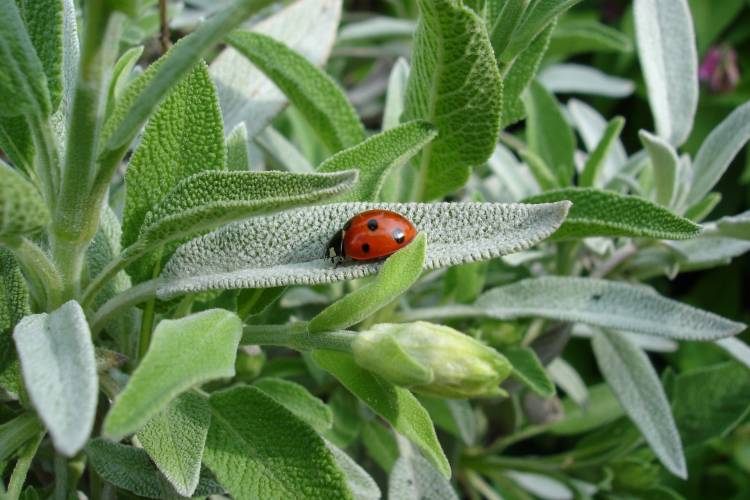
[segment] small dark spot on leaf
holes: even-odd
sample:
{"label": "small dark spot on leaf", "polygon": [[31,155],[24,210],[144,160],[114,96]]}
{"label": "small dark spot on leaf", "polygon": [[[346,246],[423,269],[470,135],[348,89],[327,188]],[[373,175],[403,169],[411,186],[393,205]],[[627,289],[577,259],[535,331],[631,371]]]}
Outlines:
{"label": "small dark spot on leaf", "polygon": [[364,253],[369,253],[370,247],[368,243],[364,243],[361,248]]}
{"label": "small dark spot on leaf", "polygon": [[601,299],[602,297],[602,295],[600,294],[593,294],[591,298],[593,299],[591,300],[597,301]]}
{"label": "small dark spot on leaf", "polygon": [[373,218],[368,220],[367,225],[369,230],[374,231],[378,228],[378,224],[377,220]]}

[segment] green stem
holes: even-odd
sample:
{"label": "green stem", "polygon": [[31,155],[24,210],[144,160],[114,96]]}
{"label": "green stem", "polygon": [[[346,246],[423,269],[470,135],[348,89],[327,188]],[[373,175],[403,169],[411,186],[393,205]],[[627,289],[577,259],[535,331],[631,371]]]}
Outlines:
{"label": "green stem", "polygon": [[91,281],[86,288],[82,295],[81,304],[84,308],[91,305],[99,292],[117,273],[146,253],[147,249],[144,247],[134,245],[127,248],[104,267]]}
{"label": "green stem", "polygon": [[77,297],[80,291],[81,275],[84,266],[85,258],[85,253],[88,243],[76,240],[68,240],[54,237],[54,234],[51,239],[52,248],[51,249],[55,260],[56,266],[59,270],[63,285],[60,303]]}
{"label": "green stem", "polygon": [[56,452],[54,462],[55,484],[53,498],[56,500],[67,500],[68,464],[67,458]]}
{"label": "green stem", "polygon": [[346,352],[351,352],[351,344],[357,334],[350,331],[332,331],[313,334],[308,333],[306,323],[300,322],[283,325],[249,325],[244,328],[242,340],[243,345],[269,345],[286,347],[300,351],[315,349],[322,349]]}
{"label": "green stem", "polygon": [[24,273],[28,278],[28,282],[32,296],[38,304],[46,305],[47,309],[52,310],[61,305],[63,292],[63,281],[57,269],[46,253],[36,244],[23,236],[2,242],[10,248]]}
{"label": "green stem", "polygon": [[57,188],[58,190],[60,179],[60,161],[57,149],[50,125],[49,120],[42,118],[35,114],[31,114],[26,116],[29,121],[30,128],[35,149],[37,152],[35,173],[40,182],[47,206],[54,207],[56,202]]}
{"label": "green stem", "polygon": [[26,444],[25,448],[22,452],[16,463],[8,484],[8,489],[5,497],[9,500],[17,500],[20,496],[31,464],[39,446],[44,436],[44,432],[40,432],[36,438]]}
{"label": "green stem", "polygon": [[94,315],[91,321],[91,328],[93,336],[99,333],[110,320],[136,304],[145,302],[155,297],[157,289],[161,281],[157,279],[144,282],[128,289],[122,293],[116,295],[100,307]]}
{"label": "green stem", "polygon": [[575,241],[566,241],[558,243],[557,248],[556,260],[557,274],[561,276],[565,276],[572,275],[575,265],[577,261],[576,257],[579,247],[579,242]]}
{"label": "green stem", "polygon": [[141,324],[138,347],[138,359],[143,359],[147,351],[150,344],[151,332],[152,334],[155,315],[155,309],[156,299],[151,297],[146,306],[141,320]]}

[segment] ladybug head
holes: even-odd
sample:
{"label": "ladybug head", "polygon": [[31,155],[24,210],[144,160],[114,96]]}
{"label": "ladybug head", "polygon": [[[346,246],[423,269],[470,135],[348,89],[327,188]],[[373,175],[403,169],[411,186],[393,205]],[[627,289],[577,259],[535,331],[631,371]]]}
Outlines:
{"label": "ladybug head", "polygon": [[329,259],[335,263],[341,262],[345,259],[344,242],[344,231],[342,230],[337,232],[331,239],[326,246],[326,253],[324,258]]}

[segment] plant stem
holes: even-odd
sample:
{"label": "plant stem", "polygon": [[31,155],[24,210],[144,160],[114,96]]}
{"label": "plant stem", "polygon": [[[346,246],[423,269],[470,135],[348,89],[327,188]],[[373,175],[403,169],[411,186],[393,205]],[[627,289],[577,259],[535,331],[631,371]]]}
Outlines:
{"label": "plant stem", "polygon": [[120,314],[125,310],[137,304],[147,301],[156,296],[156,292],[161,281],[157,279],[153,279],[139,284],[115,296],[100,307],[94,315],[91,321],[91,326],[92,334],[95,335],[102,330],[108,321]]}
{"label": "plant stem", "polygon": [[4,462],[22,445],[43,429],[42,425],[35,415],[31,413],[23,413],[10,421],[2,424],[3,431],[0,435],[0,462]]}
{"label": "plant stem", "polygon": [[28,442],[16,463],[8,484],[8,488],[5,498],[11,500],[15,500],[20,497],[27,475],[28,471],[39,446],[44,436],[44,432],[40,432],[36,438]]}
{"label": "plant stem", "polygon": [[67,458],[56,452],[54,462],[55,484],[53,499],[58,500],[66,500],[67,496],[68,467]]}
{"label": "plant stem", "polygon": [[164,53],[169,49],[171,45],[170,38],[170,33],[168,16],[167,7],[167,0],[159,0],[159,11],[161,31],[160,34],[160,42],[162,50],[162,53]]}
{"label": "plant stem", "polygon": [[132,246],[127,248],[106,265],[91,281],[86,288],[82,295],[81,304],[84,308],[92,304],[101,288],[120,271],[143,254],[144,252]]}
{"label": "plant stem", "polygon": [[155,313],[155,305],[156,299],[151,297],[146,306],[141,320],[141,324],[138,347],[138,360],[143,359],[148,349],[153,328]]}
{"label": "plant stem", "polygon": [[42,192],[44,196],[47,206],[51,208],[55,206],[60,179],[60,162],[57,149],[50,125],[49,120],[42,118],[35,114],[31,114],[27,116],[29,123],[35,150],[39,153],[35,156],[37,161],[35,172],[41,184]]}
{"label": "plant stem", "polygon": [[311,334],[307,332],[307,326],[305,322],[300,322],[283,325],[253,325],[245,326],[241,344],[246,345],[271,345],[291,348],[300,351],[315,349],[323,349],[347,352],[351,352],[351,343],[357,334],[351,331],[333,331]]}

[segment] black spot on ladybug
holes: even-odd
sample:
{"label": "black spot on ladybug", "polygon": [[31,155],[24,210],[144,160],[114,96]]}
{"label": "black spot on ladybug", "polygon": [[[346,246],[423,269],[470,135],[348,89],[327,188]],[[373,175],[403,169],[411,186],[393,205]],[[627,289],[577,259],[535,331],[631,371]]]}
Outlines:
{"label": "black spot on ladybug", "polygon": [[373,218],[374,219],[369,219],[367,223],[368,228],[370,231],[374,231],[377,230],[378,226],[378,224],[377,220]]}
{"label": "black spot on ladybug", "polygon": [[392,236],[394,239],[398,244],[402,244],[403,243],[405,238],[405,234],[403,230],[399,228],[397,228],[392,231]]}
{"label": "black spot on ladybug", "polygon": [[367,243],[364,243],[361,248],[364,253],[369,253],[370,247],[371,246]]}

